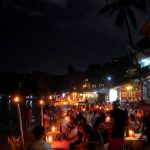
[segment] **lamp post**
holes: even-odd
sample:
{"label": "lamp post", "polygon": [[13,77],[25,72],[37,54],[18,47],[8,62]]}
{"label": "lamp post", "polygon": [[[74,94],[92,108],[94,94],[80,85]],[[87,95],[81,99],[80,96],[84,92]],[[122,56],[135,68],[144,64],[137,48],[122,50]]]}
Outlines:
{"label": "lamp post", "polygon": [[19,102],[19,97],[15,97],[15,99],[14,100],[17,105],[17,109],[19,121],[20,130],[22,142],[22,149],[24,150],[24,137],[23,133],[22,120],[20,107]]}
{"label": "lamp post", "polygon": [[43,100],[40,100],[41,110],[41,124],[43,127]]}
{"label": "lamp post", "polygon": [[108,102],[110,99],[109,92],[111,88],[112,81],[112,77],[111,76],[107,76],[106,78],[107,82],[107,98]]}

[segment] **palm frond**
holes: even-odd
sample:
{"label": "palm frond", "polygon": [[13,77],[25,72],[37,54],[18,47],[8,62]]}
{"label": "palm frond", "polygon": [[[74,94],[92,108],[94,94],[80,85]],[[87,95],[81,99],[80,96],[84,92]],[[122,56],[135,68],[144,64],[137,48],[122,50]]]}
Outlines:
{"label": "palm frond", "polygon": [[109,14],[111,17],[112,15],[116,9],[116,7],[112,8],[112,9]]}
{"label": "palm frond", "polygon": [[137,30],[137,23],[133,10],[131,8],[127,8],[127,15],[130,20],[130,21],[135,29]]}
{"label": "palm frond", "polygon": [[134,7],[143,12],[146,12],[146,6],[147,8],[146,0],[136,0],[138,1],[134,3]]}
{"label": "palm frond", "polygon": [[21,145],[22,141],[21,137],[17,137],[13,136],[12,137],[8,137],[8,141],[9,149],[12,150],[16,150],[21,148]]}
{"label": "palm frond", "polygon": [[99,12],[101,13],[105,13],[108,12],[114,8],[116,4],[114,1],[113,3],[109,4],[102,8],[101,8]]}
{"label": "palm frond", "polygon": [[115,22],[116,26],[121,27],[123,27],[124,23],[125,15],[126,17],[125,10],[124,9],[120,9],[119,13],[118,14]]}

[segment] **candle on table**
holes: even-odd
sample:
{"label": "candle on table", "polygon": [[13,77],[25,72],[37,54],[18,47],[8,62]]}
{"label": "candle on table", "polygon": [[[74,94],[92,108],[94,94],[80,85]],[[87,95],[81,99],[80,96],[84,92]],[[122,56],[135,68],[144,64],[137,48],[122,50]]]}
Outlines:
{"label": "candle on table", "polygon": [[55,132],[56,128],[55,130],[55,127],[52,127],[52,132]]}
{"label": "candle on table", "polygon": [[110,122],[110,117],[108,115],[106,118],[106,122]]}
{"label": "candle on table", "polygon": [[68,117],[66,115],[65,120],[68,121]]}
{"label": "candle on table", "polygon": [[134,131],[133,130],[129,130],[129,137],[133,137],[134,135]]}
{"label": "candle on table", "polygon": [[52,136],[48,136],[50,137],[47,137],[47,142],[52,142]]}

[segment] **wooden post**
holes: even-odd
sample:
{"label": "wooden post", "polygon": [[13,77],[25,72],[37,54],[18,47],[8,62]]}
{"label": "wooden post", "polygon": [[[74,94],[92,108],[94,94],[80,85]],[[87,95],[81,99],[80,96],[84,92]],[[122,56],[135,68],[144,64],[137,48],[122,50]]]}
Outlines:
{"label": "wooden post", "polygon": [[41,107],[41,126],[43,126],[43,100],[40,101]]}
{"label": "wooden post", "polygon": [[24,137],[22,124],[22,120],[20,106],[18,102],[17,105],[18,114],[19,122],[20,130],[22,142],[22,149],[24,150]]}

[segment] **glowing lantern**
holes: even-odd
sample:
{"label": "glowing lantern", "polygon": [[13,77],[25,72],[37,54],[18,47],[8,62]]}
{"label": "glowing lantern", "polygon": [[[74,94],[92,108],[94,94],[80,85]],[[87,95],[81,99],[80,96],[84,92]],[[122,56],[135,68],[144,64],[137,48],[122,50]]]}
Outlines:
{"label": "glowing lantern", "polygon": [[41,106],[43,104],[43,100],[41,100],[40,102]]}
{"label": "glowing lantern", "polygon": [[109,108],[106,108],[107,111],[109,111]]}
{"label": "glowing lantern", "polygon": [[15,97],[14,101],[17,102],[19,102],[19,97]]}
{"label": "glowing lantern", "polygon": [[81,109],[84,111],[85,111],[85,108]]}
{"label": "glowing lantern", "polygon": [[52,127],[52,132],[55,132],[56,128],[55,130],[55,127]]}
{"label": "glowing lantern", "polygon": [[129,137],[133,137],[134,135],[134,131],[133,130],[129,130]]}
{"label": "glowing lantern", "polygon": [[47,142],[52,142],[52,136],[48,136],[47,138]]}
{"label": "glowing lantern", "polygon": [[110,117],[107,116],[105,121],[108,123],[110,122]]}

